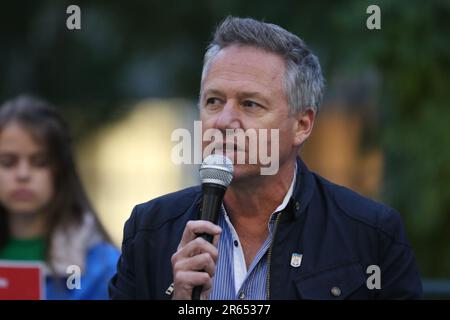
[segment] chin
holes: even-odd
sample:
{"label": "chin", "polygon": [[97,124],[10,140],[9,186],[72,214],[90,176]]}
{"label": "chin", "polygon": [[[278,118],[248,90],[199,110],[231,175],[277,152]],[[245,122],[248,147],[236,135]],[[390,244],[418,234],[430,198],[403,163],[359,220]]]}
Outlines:
{"label": "chin", "polygon": [[23,216],[32,216],[36,214],[39,210],[42,207],[33,203],[22,203],[20,204],[14,204],[8,207],[8,211],[13,212],[16,214]]}
{"label": "chin", "polygon": [[260,167],[259,165],[239,164],[235,164],[233,167],[233,181],[235,182],[242,181],[249,178],[260,176]]}

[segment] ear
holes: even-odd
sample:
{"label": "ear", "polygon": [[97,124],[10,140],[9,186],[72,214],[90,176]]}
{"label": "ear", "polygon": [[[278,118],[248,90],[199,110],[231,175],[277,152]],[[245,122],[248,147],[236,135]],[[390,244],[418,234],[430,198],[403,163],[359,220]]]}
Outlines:
{"label": "ear", "polygon": [[294,116],[295,120],[294,127],[293,126],[294,134],[294,146],[298,147],[298,146],[302,145],[304,141],[308,138],[311,133],[313,126],[315,118],[315,113],[313,109],[308,109],[304,112],[300,112]]}

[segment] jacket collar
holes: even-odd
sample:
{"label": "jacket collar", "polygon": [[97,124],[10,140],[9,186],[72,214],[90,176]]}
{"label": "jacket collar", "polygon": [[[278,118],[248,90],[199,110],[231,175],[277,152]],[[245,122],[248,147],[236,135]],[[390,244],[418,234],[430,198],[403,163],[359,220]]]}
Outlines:
{"label": "jacket collar", "polygon": [[312,198],[315,188],[315,182],[312,174],[302,160],[298,157],[296,158],[297,164],[296,180],[293,193],[291,197],[293,211],[295,215],[295,218],[299,218],[302,211],[304,211],[309,204]]}
{"label": "jacket collar", "polygon": [[[309,204],[312,198],[315,188],[315,182],[312,174],[304,163],[299,156],[296,160],[297,164],[296,179],[293,192],[290,200],[288,204],[288,208],[292,208],[293,211],[289,210],[289,211],[294,213],[296,219],[300,217],[302,212],[304,211]],[[199,195],[195,202],[195,206],[198,207],[196,211],[199,219],[201,216],[201,208],[202,196],[201,189],[199,189]]]}

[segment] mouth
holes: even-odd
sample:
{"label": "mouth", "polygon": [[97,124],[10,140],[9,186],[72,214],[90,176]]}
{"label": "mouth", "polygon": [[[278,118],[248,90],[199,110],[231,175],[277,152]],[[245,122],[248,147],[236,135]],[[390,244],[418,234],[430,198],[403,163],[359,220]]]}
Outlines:
{"label": "mouth", "polygon": [[28,189],[16,189],[18,190],[14,190],[11,194],[11,198],[15,200],[22,201],[28,201],[33,199],[34,197],[34,192]]}
{"label": "mouth", "polygon": [[245,151],[241,148],[237,146],[239,145],[233,144],[223,144],[222,148],[224,149],[222,150],[229,151]]}

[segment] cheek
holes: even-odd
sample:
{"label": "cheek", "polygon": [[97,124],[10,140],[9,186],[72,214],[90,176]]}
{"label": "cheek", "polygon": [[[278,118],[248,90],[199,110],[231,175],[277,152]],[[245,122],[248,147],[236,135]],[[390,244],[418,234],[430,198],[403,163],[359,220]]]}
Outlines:
{"label": "cheek", "polygon": [[[284,145],[287,145],[291,143],[294,137],[292,126],[288,123],[284,123],[284,124],[278,127],[274,127],[272,130],[277,130],[278,132],[278,140],[280,147]],[[272,140],[272,136],[274,139],[277,135],[271,134],[271,130],[269,130],[268,131],[268,135],[270,140]]]}
{"label": "cheek", "polygon": [[[210,117],[202,117],[200,118],[201,122],[201,130],[198,132],[200,136],[196,136],[193,138],[198,139],[199,139],[202,146],[204,148],[210,144],[214,139],[216,130],[214,127],[214,120]],[[204,133],[208,130],[207,134]],[[207,129],[212,129],[210,130]]]}
{"label": "cheek", "polygon": [[40,200],[43,202],[47,202],[51,200],[54,194],[54,187],[53,178],[51,173],[45,170],[42,170],[44,171],[37,173],[35,181],[36,185],[39,195]]}
{"label": "cheek", "polygon": [[0,200],[1,202],[5,201],[6,198],[11,189],[13,189],[13,184],[14,180],[12,174],[0,169]]}
{"label": "cheek", "polygon": [[294,136],[292,132],[293,131],[287,130],[280,130],[279,132],[279,136],[280,144],[286,145],[290,145],[292,143]]}
{"label": "cheek", "polygon": [[211,117],[211,115],[203,108],[201,108],[199,112],[200,119],[203,123],[204,122],[208,121]]}
{"label": "cheek", "polygon": [[215,119],[216,118],[212,115],[208,115],[205,111],[202,111],[200,114],[200,119],[203,131],[206,129],[214,127]]}

